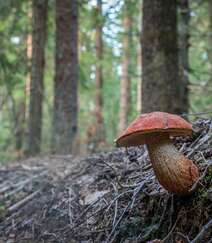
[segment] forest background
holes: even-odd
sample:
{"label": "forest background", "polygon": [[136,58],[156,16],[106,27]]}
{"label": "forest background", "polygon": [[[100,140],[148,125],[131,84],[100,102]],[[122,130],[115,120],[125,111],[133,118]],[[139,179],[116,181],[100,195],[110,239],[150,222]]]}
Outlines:
{"label": "forest background", "polygon": [[[167,0],[138,1],[134,0],[89,1],[15,0],[0,0],[0,7],[0,123],[0,161],[6,161],[13,158],[42,153],[67,153],[84,154],[112,148],[114,138],[126,127],[129,122],[142,112],[149,112],[155,110],[166,111],[183,115],[191,120],[202,114],[206,117],[211,117],[212,105],[212,0],[181,1]],[[160,50],[168,55],[161,56]]]}

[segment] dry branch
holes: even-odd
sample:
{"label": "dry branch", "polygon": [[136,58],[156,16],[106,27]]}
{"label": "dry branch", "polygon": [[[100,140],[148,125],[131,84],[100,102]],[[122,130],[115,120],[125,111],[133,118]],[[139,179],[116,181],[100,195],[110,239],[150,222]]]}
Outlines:
{"label": "dry branch", "polygon": [[36,191],[29,195],[25,198],[20,201],[9,207],[7,211],[11,214],[12,213],[13,213],[19,209],[19,208],[23,206],[37,196],[42,190],[40,189]]}
{"label": "dry branch", "polygon": [[203,241],[204,237],[208,232],[209,234],[209,230],[212,226],[212,218],[207,224],[203,226],[201,230],[198,234],[191,242],[192,243],[204,242]]}

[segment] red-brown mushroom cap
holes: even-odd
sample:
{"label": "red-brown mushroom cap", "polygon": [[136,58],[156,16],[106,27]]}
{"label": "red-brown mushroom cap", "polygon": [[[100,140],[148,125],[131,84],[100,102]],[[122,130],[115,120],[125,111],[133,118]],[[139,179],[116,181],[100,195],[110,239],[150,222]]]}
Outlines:
{"label": "red-brown mushroom cap", "polygon": [[140,116],[128,126],[128,127],[123,133],[115,142],[118,147],[123,146],[127,147],[132,146],[138,146],[146,143],[148,136],[151,134],[167,133],[168,135],[173,136],[191,135],[192,131],[192,127],[191,124],[179,116],[163,112],[154,112],[150,113],[147,113]]}

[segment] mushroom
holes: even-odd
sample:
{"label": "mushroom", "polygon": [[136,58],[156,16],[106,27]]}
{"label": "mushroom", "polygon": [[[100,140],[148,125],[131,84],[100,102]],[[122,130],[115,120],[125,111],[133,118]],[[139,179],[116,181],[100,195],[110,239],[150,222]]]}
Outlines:
{"label": "mushroom", "polygon": [[199,172],[197,166],[189,159],[179,152],[170,139],[170,136],[186,136],[192,134],[192,125],[179,116],[163,112],[153,112],[151,113],[143,114],[134,121],[129,126],[115,142],[118,147],[122,146],[126,147],[146,144],[147,146],[152,166],[158,180],[163,187],[170,192],[180,195],[188,195],[192,186],[195,183],[199,176]]}

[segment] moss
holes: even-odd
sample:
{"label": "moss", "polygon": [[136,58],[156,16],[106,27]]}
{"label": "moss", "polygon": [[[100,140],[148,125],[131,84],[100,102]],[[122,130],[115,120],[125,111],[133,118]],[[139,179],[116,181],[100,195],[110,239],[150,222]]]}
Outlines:
{"label": "moss", "polygon": [[6,209],[5,205],[1,204],[0,205],[0,219],[4,218],[6,214]]}

